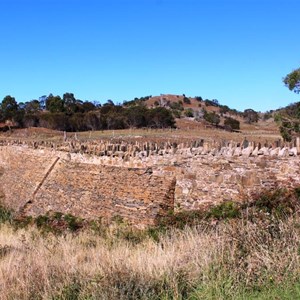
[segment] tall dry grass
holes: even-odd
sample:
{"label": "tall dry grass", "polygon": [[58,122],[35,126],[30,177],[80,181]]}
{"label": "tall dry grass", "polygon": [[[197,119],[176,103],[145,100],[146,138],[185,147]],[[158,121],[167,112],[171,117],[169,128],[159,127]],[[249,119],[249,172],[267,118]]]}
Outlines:
{"label": "tall dry grass", "polygon": [[105,237],[89,230],[83,231],[75,235],[70,233],[58,236],[51,234],[43,235],[34,227],[15,230],[12,226],[5,224],[0,226],[0,299],[162,299],[232,299],[237,295],[248,290],[256,290],[269,284],[279,284],[286,281],[297,282],[300,277],[299,259],[300,239],[299,231],[300,217],[292,217],[286,220],[260,224],[238,220],[234,220],[213,226],[201,226],[179,230],[170,230],[161,235],[158,242],[149,237],[138,243],[115,237],[112,233]]}

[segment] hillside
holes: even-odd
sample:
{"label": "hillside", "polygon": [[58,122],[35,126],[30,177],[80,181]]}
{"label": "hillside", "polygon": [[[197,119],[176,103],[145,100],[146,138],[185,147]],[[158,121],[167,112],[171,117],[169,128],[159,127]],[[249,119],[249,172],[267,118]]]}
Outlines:
{"label": "hillside", "polygon": [[[93,103],[76,99],[73,93],[65,93],[63,97],[50,95],[45,98],[18,104],[13,97],[8,96],[4,98],[0,107],[0,130],[4,132],[13,128],[23,132],[30,134],[29,128],[39,128],[42,134],[42,129],[71,132],[106,131],[100,135],[110,135],[109,130],[130,131],[144,129],[156,129],[177,128],[177,136],[183,137],[187,136],[196,137],[200,136],[213,138],[238,139],[248,136],[273,140],[280,138],[279,123],[274,121],[274,116],[283,115],[282,111],[286,110],[290,114],[295,115],[295,107],[291,106],[284,109],[262,113],[249,109],[242,112],[219,103],[216,99],[204,99],[200,97],[188,97],[184,95],[177,95],[167,94],[137,98],[120,104],[116,104],[110,99],[105,104]],[[11,135],[10,131],[4,135]]]}
{"label": "hillside", "polygon": [[[257,113],[257,120],[251,120],[242,112],[221,104],[216,100],[203,99],[200,97],[187,97],[183,95],[164,94],[159,96],[152,96],[141,98],[135,98],[135,103],[139,104],[144,103],[148,108],[163,107],[172,110],[172,111],[176,118],[176,125],[178,129],[187,130],[204,130],[208,131],[212,128],[222,130],[231,128],[223,128],[226,119],[231,118],[239,122],[239,127],[238,131],[246,135],[248,134],[253,135],[261,133],[275,135],[279,134],[278,126],[274,120],[273,115],[274,115],[273,111],[266,113]],[[220,119],[218,128],[212,125],[204,116],[205,112],[218,115]]]}

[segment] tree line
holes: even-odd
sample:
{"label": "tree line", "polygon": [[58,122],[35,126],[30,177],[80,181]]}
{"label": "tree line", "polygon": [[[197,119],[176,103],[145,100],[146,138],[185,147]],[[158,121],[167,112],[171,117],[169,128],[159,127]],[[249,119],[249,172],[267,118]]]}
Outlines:
{"label": "tree line", "polygon": [[140,128],[144,127],[159,128],[175,127],[175,120],[171,112],[167,109],[162,107],[148,108],[141,102],[139,105],[126,107],[128,106],[115,105],[112,100],[109,100],[103,105],[96,103],[76,99],[73,93],[65,93],[63,97],[51,95],[40,97],[40,100],[33,100],[23,103],[18,103],[14,97],[7,95],[2,101],[0,107],[0,122],[4,123],[8,121],[18,127],[41,127],[58,130],[71,131],[100,130],[111,129]]}

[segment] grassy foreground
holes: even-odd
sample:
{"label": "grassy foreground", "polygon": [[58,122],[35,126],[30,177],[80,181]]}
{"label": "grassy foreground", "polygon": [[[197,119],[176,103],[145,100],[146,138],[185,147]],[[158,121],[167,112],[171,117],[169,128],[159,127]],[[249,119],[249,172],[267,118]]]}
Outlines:
{"label": "grassy foreground", "polygon": [[16,226],[9,219],[9,215],[2,214],[2,222],[0,229],[0,299],[160,299],[300,299],[300,216],[288,206],[278,212],[281,203],[277,203],[272,207],[266,199],[258,201],[256,207],[251,206],[237,212],[236,207],[229,205],[221,207],[210,212],[209,218],[204,218],[192,226],[175,226],[153,229],[141,232],[133,229],[120,222],[109,228],[94,225],[73,232],[69,230],[58,233],[43,230],[39,222],[24,227]]}

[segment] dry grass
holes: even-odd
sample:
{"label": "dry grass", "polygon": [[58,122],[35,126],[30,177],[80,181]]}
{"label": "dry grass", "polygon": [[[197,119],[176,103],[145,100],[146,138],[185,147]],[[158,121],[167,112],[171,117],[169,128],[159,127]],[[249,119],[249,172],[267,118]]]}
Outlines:
{"label": "dry grass", "polygon": [[[203,139],[208,140],[214,140],[218,141],[223,140],[241,142],[245,137],[250,141],[263,142],[267,141],[272,142],[281,138],[277,127],[273,127],[273,123],[263,122],[261,121],[257,123],[249,125],[247,124],[241,124],[241,132],[237,133],[232,133],[224,130],[212,128],[207,128],[202,123],[187,119],[178,119],[177,122],[178,129],[134,129],[114,130],[79,132],[76,135],[79,140],[119,139],[146,141],[166,141],[170,140],[183,141]],[[32,141],[44,141],[46,140],[56,142],[63,141],[64,133],[62,132],[40,128],[29,128],[25,129],[17,129],[10,133],[4,133],[0,134],[0,138],[7,139],[14,139]],[[67,137],[74,138],[75,133],[67,133]]]}
{"label": "dry grass", "polygon": [[0,225],[0,299],[134,299],[232,299],[242,291],[253,290],[274,284],[285,282],[298,282],[300,273],[299,256],[300,239],[299,230],[300,217],[282,221],[258,224],[241,220],[234,220],[214,226],[170,230],[161,235],[158,242],[149,237],[138,243],[133,243],[125,239],[115,237],[112,232],[104,238],[96,232],[84,231],[74,235],[68,233],[60,236],[49,234],[43,235],[34,227],[15,230],[9,225]]}

